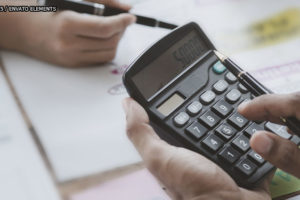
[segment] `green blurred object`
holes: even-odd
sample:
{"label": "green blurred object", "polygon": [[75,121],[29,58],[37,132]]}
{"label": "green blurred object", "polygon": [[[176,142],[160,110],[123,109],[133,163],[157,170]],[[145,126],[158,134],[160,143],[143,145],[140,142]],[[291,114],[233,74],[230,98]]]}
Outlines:
{"label": "green blurred object", "polygon": [[297,178],[279,169],[278,168],[273,178],[270,185],[270,189],[272,198],[274,198],[290,194],[295,192],[300,191],[300,179]]}

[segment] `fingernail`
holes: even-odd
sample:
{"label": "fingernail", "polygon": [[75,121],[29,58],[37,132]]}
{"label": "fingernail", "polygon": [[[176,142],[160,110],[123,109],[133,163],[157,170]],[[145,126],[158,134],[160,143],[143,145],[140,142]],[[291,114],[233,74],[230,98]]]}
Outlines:
{"label": "fingernail", "polygon": [[266,155],[269,154],[270,151],[273,145],[273,140],[267,135],[263,133],[254,133],[256,134],[252,136],[256,139],[255,140],[254,147],[253,147],[258,154]]}
{"label": "fingernail", "polygon": [[238,106],[238,110],[241,111],[245,109],[248,105],[250,101],[245,101]]}

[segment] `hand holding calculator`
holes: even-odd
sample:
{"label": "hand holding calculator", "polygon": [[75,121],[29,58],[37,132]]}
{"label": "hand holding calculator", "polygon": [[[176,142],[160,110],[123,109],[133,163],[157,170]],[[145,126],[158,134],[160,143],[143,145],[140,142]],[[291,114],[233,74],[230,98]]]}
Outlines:
{"label": "hand holding calculator", "polygon": [[253,188],[268,174],[274,169],[272,165],[251,149],[249,142],[251,135],[258,130],[270,130],[287,139],[293,138],[281,126],[268,122],[251,122],[237,112],[237,107],[243,102],[254,97],[238,79],[223,66],[214,52],[214,47],[198,25],[190,23],[175,30],[155,44],[149,49],[130,66],[124,75],[124,83],[131,97],[143,106],[149,115],[151,124],[161,138],[174,145],[183,147],[199,153],[216,163],[234,179],[238,185],[248,188]]}

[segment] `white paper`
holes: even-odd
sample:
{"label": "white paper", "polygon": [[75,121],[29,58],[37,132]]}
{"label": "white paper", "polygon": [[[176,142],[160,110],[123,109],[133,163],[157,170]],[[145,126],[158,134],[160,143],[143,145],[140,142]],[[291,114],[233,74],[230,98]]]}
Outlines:
{"label": "white paper", "polygon": [[[96,67],[90,67],[79,69],[68,69],[47,64],[22,55],[6,52],[2,53],[4,64],[6,68],[38,135],[42,142],[59,181],[64,181],[123,166],[141,161],[140,157],[128,139],[125,133],[125,118],[121,106],[121,102],[127,95],[122,83],[121,77],[124,70],[129,63],[147,46],[152,43],[161,36],[164,32],[149,28],[147,35],[136,39],[135,34],[143,34],[147,28],[144,31],[142,26],[136,26],[127,32],[127,40],[120,43],[120,50],[116,60],[112,64]],[[122,48],[124,52],[120,52]]]}
{"label": "white paper", "polygon": [[[7,52],[2,53],[4,64],[23,104],[42,142],[59,181],[64,181],[140,161],[139,157],[125,135],[124,116],[121,107],[121,101],[126,95],[125,91],[121,84],[121,74],[125,67],[130,63],[146,48],[161,37],[170,31],[138,25],[132,25],[125,34],[120,44],[116,58],[113,63],[99,67],[92,67],[81,69],[66,69],[41,62],[19,54]],[[195,21],[199,23],[218,49],[233,56],[242,67],[252,72],[271,66],[280,65],[284,66],[299,59],[298,53],[300,45],[297,39],[285,41],[277,45],[253,50],[247,48],[248,38],[242,35],[249,25],[286,9],[299,5],[299,1],[295,0],[276,1],[270,0],[245,0],[241,1],[233,0],[148,0],[144,1],[130,1],[136,4],[131,12],[149,16],[180,25],[190,21]],[[290,82],[283,81],[282,84],[295,84],[298,76]]]}
{"label": "white paper", "polygon": [[0,158],[1,162],[0,173],[0,199],[7,200],[54,200],[58,200],[60,199],[52,181],[43,162],[26,126],[19,110],[5,80],[1,70],[0,71]]}

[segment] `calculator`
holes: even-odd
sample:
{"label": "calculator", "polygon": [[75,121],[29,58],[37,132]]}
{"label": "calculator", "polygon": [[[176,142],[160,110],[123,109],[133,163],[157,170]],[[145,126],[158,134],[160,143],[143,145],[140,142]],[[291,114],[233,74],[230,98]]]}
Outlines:
{"label": "calculator", "polygon": [[[265,160],[258,154],[251,149],[249,142],[251,136],[258,130],[269,130],[287,139],[293,138],[284,127],[268,122],[257,122],[249,121],[237,112],[238,105],[254,97],[245,86],[238,82],[237,78],[231,73],[221,63],[214,53],[215,48],[206,35],[196,23],[191,22],[174,30],[157,42],[147,50],[130,65],[123,76],[123,82],[130,96],[143,106],[149,116],[151,125],[160,137],[173,145],[183,147],[199,153],[216,163],[232,177],[238,185],[247,188],[253,188],[271,172],[275,167]],[[293,140],[299,143],[299,138]]]}

